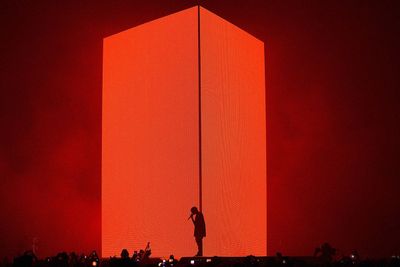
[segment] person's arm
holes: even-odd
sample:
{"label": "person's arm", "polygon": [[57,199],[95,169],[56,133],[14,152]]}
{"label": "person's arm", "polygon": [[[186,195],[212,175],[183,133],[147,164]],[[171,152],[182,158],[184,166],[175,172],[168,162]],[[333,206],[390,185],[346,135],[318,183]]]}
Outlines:
{"label": "person's arm", "polygon": [[193,223],[194,225],[195,223],[195,221],[193,217],[194,217],[194,214],[192,214],[191,217],[190,217]]}

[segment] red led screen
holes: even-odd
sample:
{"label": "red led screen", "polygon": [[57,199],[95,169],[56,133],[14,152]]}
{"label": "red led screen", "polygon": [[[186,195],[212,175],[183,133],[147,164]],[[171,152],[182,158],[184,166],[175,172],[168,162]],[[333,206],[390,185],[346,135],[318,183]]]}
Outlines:
{"label": "red led screen", "polygon": [[[104,39],[102,202],[102,256],[118,255],[123,247],[130,251],[143,248],[150,240],[153,256],[193,256],[196,252],[192,223],[186,220],[193,205],[199,206],[199,167],[202,166],[202,201],[208,236],[204,238],[204,255],[266,255],[266,164],[264,58],[263,43],[231,24],[204,9],[200,13],[200,28],[198,24],[198,7],[189,9],[139,26]],[[201,112],[199,108],[199,88],[201,95]],[[202,152],[202,165],[198,160]],[[200,54],[197,46],[200,39]],[[199,116],[201,115],[201,134]],[[199,137],[202,143],[199,148]]]}
{"label": "red led screen", "polygon": [[264,51],[263,43],[247,33],[205,9],[201,9],[201,62],[202,130],[203,180],[203,209],[208,221],[208,235],[205,241],[205,253],[211,255],[233,256],[244,255],[266,255],[266,141],[265,108]]}
{"label": "red led screen", "polygon": [[119,255],[122,248],[126,248],[130,251],[144,248],[149,240],[154,256],[169,256],[170,253],[177,252],[181,255],[192,255],[196,247],[192,239],[193,227],[187,220],[190,207],[198,204],[198,106],[197,22],[196,18],[197,8],[193,8],[128,30],[104,39],[104,58],[102,150],[102,256]]}

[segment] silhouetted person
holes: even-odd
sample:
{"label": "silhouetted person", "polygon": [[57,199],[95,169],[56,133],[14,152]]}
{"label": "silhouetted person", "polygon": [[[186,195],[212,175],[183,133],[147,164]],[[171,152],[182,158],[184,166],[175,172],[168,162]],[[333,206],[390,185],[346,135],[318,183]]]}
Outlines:
{"label": "silhouetted person", "polygon": [[140,249],[138,255],[139,260],[142,261],[144,257],[145,253],[146,252],[142,249]]}
{"label": "silhouetted person", "polygon": [[194,256],[203,256],[203,247],[202,240],[206,235],[206,231],[205,222],[203,214],[199,211],[198,211],[197,207],[192,207],[191,209],[191,213],[190,218],[191,218],[194,225],[194,236],[198,247],[198,251],[196,255]]}
{"label": "silhouetted person", "polygon": [[127,249],[123,249],[121,252],[121,258],[119,262],[118,266],[122,267],[126,267],[130,265],[130,262],[129,253]]}
{"label": "silhouetted person", "polygon": [[136,261],[138,258],[138,252],[136,251],[135,250],[132,256],[132,260],[136,262]]}
{"label": "silhouetted person", "polygon": [[34,266],[37,261],[37,257],[36,256],[31,249],[27,251],[25,251],[23,255],[14,259],[13,266],[18,267],[30,267]]}
{"label": "silhouetted person", "polygon": [[150,242],[147,242],[146,249],[145,247],[144,253],[142,259],[142,260],[146,261],[145,260],[149,259],[149,258],[151,254]]}
{"label": "silhouetted person", "polygon": [[357,250],[352,250],[350,257],[352,262],[352,264],[358,264],[360,262],[360,258],[359,254]]}
{"label": "silhouetted person", "polygon": [[332,247],[331,246],[329,243],[325,242],[325,243],[315,249],[314,253],[314,257],[316,257],[323,261],[324,262],[332,262],[333,258],[336,254],[336,249]]}
{"label": "silhouetted person", "polygon": [[[88,257],[88,260],[87,261],[89,262],[90,266],[98,266],[100,262],[100,260],[98,256],[96,251],[94,249]],[[129,257],[129,252],[128,255]]]}
{"label": "silhouetted person", "polygon": [[127,249],[124,249],[122,250],[120,256],[121,254],[121,259],[128,259],[129,257],[129,253]]}
{"label": "silhouetted person", "polygon": [[69,267],[78,267],[79,265],[79,261],[78,256],[75,252],[71,252],[69,256]]}
{"label": "silhouetted person", "polygon": [[284,260],[283,256],[281,252],[277,252],[276,255],[275,262],[275,266],[279,266],[283,265],[283,260]]}

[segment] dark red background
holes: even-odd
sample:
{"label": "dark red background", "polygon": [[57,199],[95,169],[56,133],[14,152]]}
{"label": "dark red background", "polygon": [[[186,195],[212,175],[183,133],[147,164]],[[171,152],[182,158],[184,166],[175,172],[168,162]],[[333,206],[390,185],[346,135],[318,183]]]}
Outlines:
{"label": "dark red background", "polygon": [[[278,250],[290,255],[311,255],[315,247],[326,240],[345,254],[355,247],[364,256],[388,256],[400,249],[400,203],[398,194],[400,186],[399,137],[399,61],[400,9],[395,1],[235,1],[212,0],[202,2],[203,6],[265,41],[266,47],[266,65],[268,136],[268,243],[270,255]],[[30,247],[33,237],[39,238],[39,255],[44,256],[62,250],[87,251],[100,248],[101,137],[102,37],[194,5],[195,1],[50,1],[5,0],[0,3],[0,67],[1,71],[0,84],[0,172],[1,176],[0,199],[0,255],[14,254]]]}

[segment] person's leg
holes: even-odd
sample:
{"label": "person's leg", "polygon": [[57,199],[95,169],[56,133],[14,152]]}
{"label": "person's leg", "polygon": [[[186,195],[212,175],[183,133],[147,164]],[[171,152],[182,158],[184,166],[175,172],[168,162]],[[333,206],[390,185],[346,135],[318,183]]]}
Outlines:
{"label": "person's leg", "polygon": [[199,256],[203,256],[203,241],[202,243],[203,238],[202,237],[200,238],[199,253],[200,251]]}
{"label": "person's leg", "polygon": [[196,242],[198,247],[198,251],[196,255],[197,256],[203,256],[203,248],[202,241],[202,237],[196,237]]}

